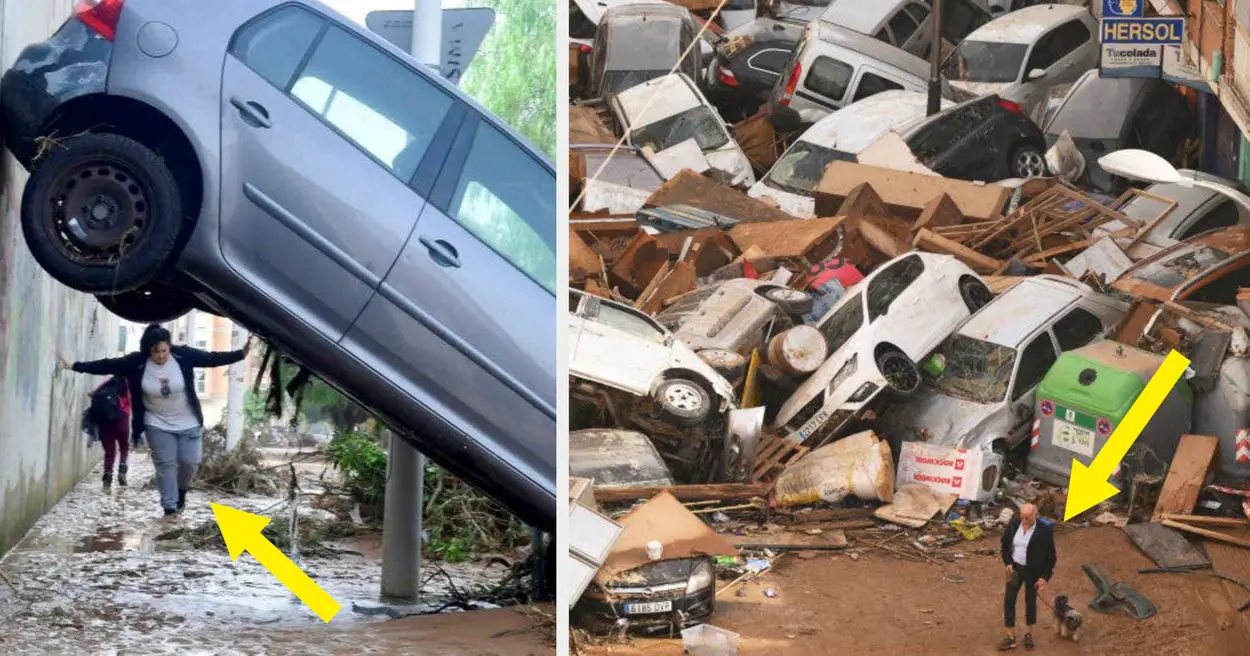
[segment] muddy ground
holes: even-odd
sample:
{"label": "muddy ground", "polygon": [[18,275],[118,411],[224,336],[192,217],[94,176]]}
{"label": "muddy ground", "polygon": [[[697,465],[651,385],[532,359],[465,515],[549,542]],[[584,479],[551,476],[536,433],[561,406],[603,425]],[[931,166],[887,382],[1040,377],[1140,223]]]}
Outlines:
{"label": "muddy ground", "polygon": [[[729,591],[720,597],[711,624],[741,633],[741,654],[783,654],[789,655],[994,654],[1002,624],[1003,569],[997,556],[976,555],[974,549],[997,546],[997,532],[967,545],[965,559],[942,565],[906,561],[879,551],[865,551],[854,561],[846,554],[784,554],[774,571],[747,585],[744,597]],[[1034,634],[1040,652],[1063,654],[1250,655],[1250,612],[1234,613],[1249,595],[1241,588],[1207,577],[1185,574],[1141,575],[1135,570],[1155,566],[1117,527],[1097,527],[1057,535],[1059,564],[1048,594],[1067,594],[1086,619],[1080,644],[1059,640],[1053,619],[1039,610],[1039,625]],[[1097,564],[1115,581],[1125,581],[1152,600],[1158,608],[1158,615],[1143,621],[1101,614],[1087,607],[1094,589],[1080,568],[1083,563]],[[682,654],[681,640],[638,640],[631,644],[581,645],[583,654]],[[1208,543],[1207,548],[1216,569],[1250,584],[1250,549]],[[1023,628],[1023,595],[1018,603],[1017,628]],[[764,596],[768,587],[779,593],[775,599]]]}
{"label": "muddy ground", "polygon": [[[38,522],[24,540],[0,561],[0,572],[17,587],[17,593],[0,580],[0,653],[9,654],[232,654],[287,653],[294,654],[431,653],[415,645],[435,645],[439,654],[551,654],[555,649],[542,627],[545,617],[533,609],[499,609],[391,619],[382,615],[357,612],[353,607],[378,608],[380,583],[379,535],[373,534],[326,543],[338,551],[330,557],[302,557],[302,568],[344,607],[329,625],[324,624],[247,553],[232,563],[222,546],[196,547],[184,538],[158,539],[213,522],[209,500],[263,515],[282,505],[279,498],[191,491],[185,513],[171,520],[163,518],[155,490],[143,486],[154,475],[149,455],[144,451],[131,456],[130,487],[114,487],[109,495],[101,491],[99,467]],[[411,613],[441,606],[451,599],[448,577],[459,590],[494,584],[508,573],[500,564],[474,563],[439,565],[449,576],[435,575],[432,566],[422,576],[434,576],[423,587],[423,605],[403,609]],[[318,478],[335,474],[319,457],[298,456],[301,489],[316,493]],[[270,449],[267,460],[280,464],[295,454],[292,450]],[[465,623],[479,628],[467,639],[462,629]],[[317,512],[301,503],[301,516],[310,517]]]}

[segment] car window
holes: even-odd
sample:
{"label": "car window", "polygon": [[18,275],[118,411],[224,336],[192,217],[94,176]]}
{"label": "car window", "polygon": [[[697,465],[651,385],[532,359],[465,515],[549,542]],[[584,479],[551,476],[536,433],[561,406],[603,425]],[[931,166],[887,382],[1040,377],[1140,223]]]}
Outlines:
{"label": "car window", "polygon": [[578,308],[583,296],[583,294],[569,290],[569,301],[568,312],[571,314],[578,314]]}
{"label": "car window", "polygon": [[907,41],[918,28],[919,24],[913,17],[904,10],[900,10],[888,21],[888,25],[896,40],[896,43],[900,46]]}
{"label": "car window", "polygon": [[1236,305],[1239,289],[1250,287],[1250,258],[1243,257],[1237,268],[1212,275],[1217,276],[1203,286],[1192,292],[1185,295],[1183,300],[1226,305]]}
{"label": "car window", "polygon": [[758,51],[750,56],[747,61],[747,65],[751,68],[755,70],[767,73],[771,77],[778,77],[789,56],[790,51],[782,48],[769,48]]}
{"label": "car window", "polygon": [[889,31],[888,27],[884,26],[874,35],[876,39],[889,44],[894,45],[895,43]]}
{"label": "car window", "polygon": [[1164,258],[1151,262],[1132,274],[1130,278],[1143,281],[1168,289],[1173,289],[1207,269],[1229,258],[1228,252],[1208,246],[1195,244],[1189,244]]}
{"label": "car window", "polygon": [[1017,400],[1027,393],[1043,379],[1057,358],[1049,333],[1045,332],[1039,335],[1023,350],[1015,379],[1011,397],[1012,401]]}
{"label": "car window", "polygon": [[813,63],[812,67],[805,80],[805,86],[819,94],[833,100],[841,100],[845,95],[853,75],[854,71],[853,67],[843,62],[824,56],[818,56]]}
{"label": "car window", "polygon": [[821,180],[828,165],[834,161],[855,161],[855,154],[822,146],[810,141],[799,141],[784,153],[767,173],[764,179],[766,185],[799,194],[810,195],[812,191]]}
{"label": "car window", "polygon": [[239,30],[230,46],[230,53],[273,85],[285,91],[309,48],[324,25],[325,20],[300,7],[288,6],[263,16]]}
{"label": "car window", "polygon": [[[903,8],[915,21],[919,26],[930,14],[929,8],[925,5],[918,2],[911,2]],[[944,13],[945,15],[948,6],[943,6]],[[944,14],[943,23],[947,20]]]}
{"label": "car window", "polygon": [[967,36],[990,20],[990,15],[983,9],[976,6],[968,0],[945,0],[942,7],[941,24],[941,30],[943,38],[952,43],[959,43]]}
{"label": "car window", "polygon": [[1225,227],[1230,227],[1238,224],[1240,217],[1238,208],[1235,202],[1231,200],[1223,200],[1218,206],[1196,221],[1176,239],[1183,241],[1188,239],[1207,230]]}
{"label": "car window", "polygon": [[638,313],[632,312],[620,307],[600,302],[597,306],[597,314],[590,319],[602,324],[641,338],[663,344],[668,336],[653,320]]}
{"label": "car window", "polygon": [[357,37],[337,27],[330,27],[292,87],[291,94],[307,108],[385,166],[405,182],[411,179],[443,119],[452,106],[452,98],[418,73]]}
{"label": "car window", "polygon": [[987,97],[962,106],[946,110],[917,129],[906,141],[915,156],[922,162],[931,161],[962,137],[971,133],[989,121],[993,114],[993,98]]}
{"label": "car window", "polygon": [[826,341],[829,353],[833,354],[855,335],[863,325],[864,319],[862,300],[860,294],[856,293],[853,297],[843,303],[817,326]]}
{"label": "car window", "polygon": [[450,206],[450,216],[514,265],[554,294],[556,289],[555,225],[556,207],[555,179],[550,171],[499,130],[484,121],[478,126]]}
{"label": "car window", "polygon": [[1061,351],[1067,351],[1082,347],[1095,339],[1104,329],[1102,322],[1096,315],[1078,306],[1054,324],[1053,330]]}
{"label": "car window", "polygon": [[889,310],[890,306],[922,273],[924,269],[923,261],[916,255],[911,255],[893,263],[873,277],[867,287],[868,321],[872,322]]}
{"label": "car window", "polygon": [[1025,69],[1025,74],[1034,69],[1047,69],[1058,61],[1065,53],[1061,46],[1062,35],[1058,27],[1043,36],[1037,41],[1029,57],[1028,63]]}
{"label": "car window", "polygon": [[986,404],[1001,402],[1006,395],[1017,354],[1015,349],[956,333],[946,339],[937,351],[944,366],[939,374],[930,380],[932,387],[939,393],[956,398]]}
{"label": "car window", "polygon": [[896,90],[902,90],[904,87],[900,84],[872,73],[865,70],[861,75],[852,103],[885,91]]}
{"label": "car window", "polygon": [[1056,37],[1055,46],[1058,58],[1063,58],[1090,40],[1092,35],[1088,27],[1080,19],[1075,19],[1066,23],[1055,30]]}

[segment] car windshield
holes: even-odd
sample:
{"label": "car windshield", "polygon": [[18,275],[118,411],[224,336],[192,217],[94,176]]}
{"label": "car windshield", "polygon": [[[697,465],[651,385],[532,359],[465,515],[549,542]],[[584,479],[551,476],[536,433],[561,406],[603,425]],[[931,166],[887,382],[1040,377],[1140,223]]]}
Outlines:
{"label": "car windshield", "polygon": [[950,80],[972,82],[1003,83],[1016,81],[1029,46],[1024,44],[981,42],[964,40],[958,47],[953,55],[949,57],[944,65],[943,75]]}
{"label": "car windshield", "polygon": [[813,7],[826,7],[831,4],[832,0],[785,0],[790,4]]}
{"label": "car windshield", "polygon": [[594,321],[647,340],[662,344],[666,341],[667,335],[664,330],[659,327],[646,317],[606,303],[600,303],[597,316],[593,317]]}
{"label": "car windshield", "polygon": [[786,151],[770,170],[764,179],[765,185],[790,192],[805,195],[810,195],[823,176],[825,168],[833,161],[855,161],[855,155],[819,145],[812,142],[800,141]]}
{"label": "car windshield", "polygon": [[1002,401],[1007,393],[1016,356],[1014,349],[956,333],[943,342],[937,352],[945,361],[945,368],[939,376],[931,380],[932,387],[937,391],[948,396],[984,404]]}
{"label": "car windshield", "polygon": [[701,105],[636,129],[631,132],[632,144],[639,147],[649,147],[656,152],[660,152],[687,140],[694,139],[702,151],[714,150],[726,145],[729,141],[729,137],[714,113],[709,107]]}
{"label": "car windshield", "polygon": [[852,298],[842,305],[827,318],[819,324],[818,329],[826,339],[829,354],[834,353],[850,340],[863,325],[864,316],[860,293],[856,293]]}
{"label": "car windshield", "polygon": [[1166,289],[1175,288],[1208,268],[1230,258],[1229,253],[1208,246],[1190,245],[1190,247],[1170,256],[1147,265],[1131,275],[1133,279],[1145,281]]}
{"label": "car windshield", "polygon": [[615,94],[656,78],[669,74],[669,70],[613,70],[604,72],[604,87],[603,96]]}

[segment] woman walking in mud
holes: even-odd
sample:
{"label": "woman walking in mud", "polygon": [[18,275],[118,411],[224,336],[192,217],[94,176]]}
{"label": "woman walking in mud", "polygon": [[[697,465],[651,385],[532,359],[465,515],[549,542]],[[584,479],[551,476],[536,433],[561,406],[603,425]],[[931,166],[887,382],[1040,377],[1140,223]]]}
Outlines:
{"label": "woman walking in mud", "polygon": [[136,445],[144,434],[150,446],[162,505],[166,516],[174,515],[185,507],[187,493],[202,457],[203,414],[194,383],[194,369],[226,366],[243,360],[248,353],[250,342],[241,350],[225,352],[207,352],[184,345],[172,345],[170,332],[158,324],[150,324],[140,339],[140,350],[117,358],[71,363],[61,357],[61,367],[81,373],[118,376],[125,379],[132,394],[132,433]]}

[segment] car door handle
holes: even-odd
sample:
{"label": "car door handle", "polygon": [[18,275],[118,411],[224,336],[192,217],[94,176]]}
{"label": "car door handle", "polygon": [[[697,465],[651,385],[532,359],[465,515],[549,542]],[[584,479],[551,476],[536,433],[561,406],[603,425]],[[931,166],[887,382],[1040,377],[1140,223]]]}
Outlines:
{"label": "car door handle", "polygon": [[245,101],[237,97],[232,97],[231,102],[238,110],[246,122],[254,127],[267,128],[271,127],[271,123],[268,111],[261,105],[254,101]]}
{"label": "car door handle", "polygon": [[458,253],[454,247],[446,241],[435,239],[425,236],[421,236],[418,241],[428,248],[430,257],[440,266],[454,268],[459,268],[461,264],[458,258]]}

